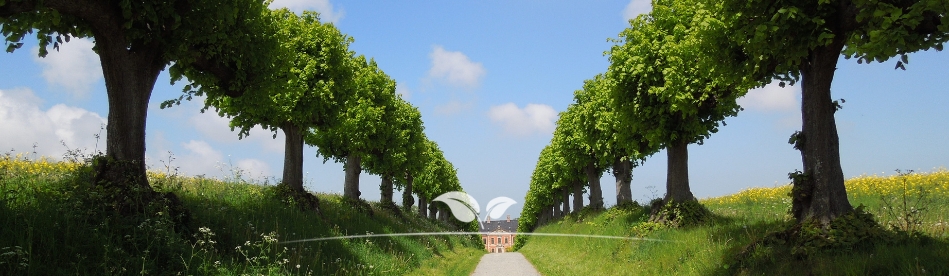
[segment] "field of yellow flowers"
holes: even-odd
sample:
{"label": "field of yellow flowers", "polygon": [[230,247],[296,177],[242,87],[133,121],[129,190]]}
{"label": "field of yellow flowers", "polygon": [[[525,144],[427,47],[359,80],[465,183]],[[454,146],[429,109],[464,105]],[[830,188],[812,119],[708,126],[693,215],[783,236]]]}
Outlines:
{"label": "field of yellow flowers", "polygon": [[[845,185],[851,201],[867,197],[894,196],[900,195],[905,192],[910,196],[917,196],[924,194],[934,197],[949,197],[949,170],[941,168],[928,173],[917,173],[899,174],[887,176],[865,175],[846,180]],[[759,187],[747,189],[732,195],[703,199],[703,204],[731,204],[756,203],[789,202],[790,184],[776,187]]]}
{"label": "field of yellow flowers", "polygon": [[[918,224],[916,229],[937,237],[943,236],[949,233],[949,183],[949,169],[939,168],[929,172],[902,172],[888,176],[872,175],[863,175],[846,180],[845,183],[850,201],[854,206],[864,205],[866,210],[875,215],[878,222],[884,225],[893,225]],[[708,198],[699,200],[714,212],[722,215],[743,216],[765,219],[784,214],[786,220],[791,218],[787,213],[791,203],[789,195],[791,188],[790,184],[774,187],[759,187],[747,189],[737,193],[719,197]],[[742,208],[746,206],[754,206],[757,208]],[[748,209],[758,210],[750,213]]]}

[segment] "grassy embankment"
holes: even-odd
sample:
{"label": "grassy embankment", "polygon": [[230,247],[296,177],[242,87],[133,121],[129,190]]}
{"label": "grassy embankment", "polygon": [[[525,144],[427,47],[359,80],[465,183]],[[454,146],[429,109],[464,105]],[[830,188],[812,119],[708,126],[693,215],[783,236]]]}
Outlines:
{"label": "grassy embankment", "polygon": [[[861,205],[882,225],[888,228],[908,230],[895,239],[805,254],[794,254],[788,246],[775,245],[752,247],[747,245],[767,239],[767,233],[786,229],[792,218],[787,214],[790,206],[789,186],[750,189],[731,195],[700,200],[714,215],[714,219],[705,225],[676,229],[663,228],[648,221],[648,210],[639,206],[615,208],[600,212],[584,212],[538,228],[537,232],[608,235],[660,239],[665,241],[619,240],[531,236],[520,251],[545,275],[830,275],[949,275],[949,171],[941,169],[930,173],[883,177],[866,176],[850,179],[846,183],[851,203]],[[744,263],[735,262],[738,254],[745,254]],[[914,230],[919,234],[907,235]]]}
{"label": "grassy embankment", "polygon": [[243,180],[240,171],[224,180],[199,177],[185,177],[159,172],[149,172],[150,184],[160,192],[174,192],[191,213],[189,229],[176,229],[165,207],[152,205],[146,214],[128,217],[116,216],[114,211],[102,206],[98,191],[89,188],[88,169],[76,163],[54,162],[45,159],[33,160],[8,155],[0,158],[0,275],[54,275],[69,274],[92,275],[128,274],[237,275],[392,275],[415,274],[470,274],[483,253],[479,238],[462,236],[381,237],[290,243],[283,242],[309,238],[366,234],[450,231],[450,226],[409,213],[396,212],[370,202],[372,215],[345,202],[339,195],[319,194],[323,218],[311,211],[305,212],[281,202],[272,187]]}

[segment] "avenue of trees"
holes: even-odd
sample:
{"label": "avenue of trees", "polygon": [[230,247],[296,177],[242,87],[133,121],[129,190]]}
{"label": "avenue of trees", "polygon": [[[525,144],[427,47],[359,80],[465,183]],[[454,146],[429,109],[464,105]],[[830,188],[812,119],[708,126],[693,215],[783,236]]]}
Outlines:
{"label": "avenue of trees", "polygon": [[303,187],[303,150],[305,145],[315,146],[325,162],[331,159],[345,164],[344,198],[360,202],[359,174],[363,171],[381,176],[382,204],[395,208],[393,189],[403,189],[402,206],[409,211],[416,203],[414,195],[419,197],[418,210],[421,215],[448,221],[447,206],[429,203],[429,199],[446,192],[462,190],[455,169],[435,143],[426,137],[420,111],[395,92],[395,81],[381,70],[375,62],[350,50],[348,45],[354,41],[331,24],[321,23],[316,12],[294,13],[286,9],[270,10],[266,1],[249,0],[103,1],[87,0],[0,0],[0,24],[8,53],[20,48],[29,34],[38,40],[41,57],[73,38],[92,38],[102,64],[109,104],[106,154],[93,159],[95,184],[117,189],[115,198],[144,191],[142,202],[123,207],[137,213],[142,205],[161,197],[175,197],[170,194],[160,195],[151,188],[145,175],[145,125],[147,108],[152,90],[160,72],[168,68],[173,82],[185,81],[183,96],[161,103],[163,109],[197,97],[204,97],[204,111],[212,110],[229,119],[232,130],[238,128],[240,138],[247,136],[251,128],[258,127],[285,134],[284,170],[278,187],[284,196],[304,208],[319,211],[319,201]]}
{"label": "avenue of trees", "polygon": [[[630,201],[629,189],[633,168],[663,148],[668,156],[666,190],[660,204],[698,203],[691,192],[688,171],[688,145],[699,144],[718,130],[725,118],[737,115],[741,108],[735,101],[750,89],[778,81],[781,86],[801,84],[803,127],[791,136],[790,143],[801,152],[804,170],[788,174],[792,180],[792,214],[798,222],[815,221],[823,225],[854,210],[848,200],[841,168],[834,113],[841,108],[829,93],[839,57],[856,58],[858,63],[883,62],[897,56],[896,68],[905,70],[909,53],[930,49],[942,50],[949,34],[949,21],[945,17],[949,4],[947,0],[881,1],[844,0],[818,1],[783,0],[761,1],[653,0],[652,11],[629,21],[630,26],[621,32],[607,55],[611,63],[605,72],[585,81],[581,89],[574,93],[574,103],[561,113],[551,143],[540,153],[521,216],[519,231],[530,231],[548,221],[582,209],[582,190],[588,190],[590,208],[603,209],[600,176],[609,168],[616,177],[617,206]],[[572,208],[568,203],[571,192],[574,196]]]}

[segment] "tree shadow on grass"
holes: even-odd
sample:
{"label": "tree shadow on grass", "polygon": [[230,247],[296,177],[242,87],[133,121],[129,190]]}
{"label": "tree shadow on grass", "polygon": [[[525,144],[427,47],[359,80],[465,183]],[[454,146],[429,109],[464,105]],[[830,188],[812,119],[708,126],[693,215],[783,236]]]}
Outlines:
{"label": "tree shadow on grass", "polygon": [[776,233],[782,232],[794,225],[790,222],[774,221],[757,222],[745,225],[733,220],[732,223],[716,223],[711,234],[718,237],[728,237],[733,238],[718,264],[700,274],[707,275],[945,275],[949,274],[949,241],[922,236],[895,238],[891,240],[874,240],[847,247],[828,249],[805,254],[793,251],[791,244],[775,237]]}

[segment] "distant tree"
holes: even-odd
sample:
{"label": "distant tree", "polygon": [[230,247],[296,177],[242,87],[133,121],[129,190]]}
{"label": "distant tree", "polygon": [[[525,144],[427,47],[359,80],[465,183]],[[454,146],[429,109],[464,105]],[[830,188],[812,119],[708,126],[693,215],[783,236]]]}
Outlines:
{"label": "distant tree", "polygon": [[696,1],[678,0],[658,0],[653,2],[653,11],[630,21],[631,26],[619,34],[620,38],[609,53],[610,63],[608,76],[616,82],[613,91],[614,103],[625,132],[624,137],[640,137],[648,142],[649,148],[666,148],[668,157],[667,190],[664,201],[682,202],[695,200],[690,188],[688,173],[688,144],[701,143],[713,133],[718,131],[719,124],[727,117],[736,115],[739,109],[736,99],[746,93],[748,89],[739,82],[726,82],[713,78],[714,64],[711,60],[716,57],[704,54],[713,50],[704,48],[699,33],[703,26],[701,22],[708,17],[708,10]]}
{"label": "distant tree", "polygon": [[854,210],[848,200],[839,155],[839,142],[834,115],[840,107],[837,101],[832,100],[831,86],[839,57],[856,58],[858,63],[883,62],[892,57],[901,56],[895,67],[904,69],[908,60],[906,54],[927,49],[941,50],[949,37],[949,22],[946,18],[949,2],[942,0],[886,0],[880,1],[852,0],[800,1],[795,0],[761,1],[728,0],[710,2],[706,6],[718,9],[709,25],[726,31],[713,32],[708,40],[725,47],[738,47],[737,56],[738,70],[718,70],[723,78],[742,79],[752,79],[763,84],[775,79],[791,83],[801,81],[803,126],[801,131],[792,136],[791,141],[802,154],[803,172],[794,175],[792,213],[798,221],[813,219],[825,224],[837,217]]}
{"label": "distant tree", "polygon": [[650,147],[649,143],[638,133],[626,133],[626,136],[621,136],[624,126],[619,119],[620,114],[616,112],[611,93],[614,87],[613,80],[599,74],[592,79],[584,81],[583,89],[575,91],[574,97],[579,113],[579,119],[572,122],[577,125],[578,134],[583,145],[588,151],[593,152],[592,156],[597,157],[597,164],[608,164],[612,167],[616,182],[617,205],[632,202],[631,186],[632,170],[645,158],[653,154],[657,151],[656,147]]}
{"label": "distant tree", "polygon": [[[557,124],[551,144],[555,149],[555,153],[562,158],[561,170],[568,175],[564,176],[563,180],[572,180],[574,176],[581,179],[585,178],[589,191],[590,208],[603,209],[604,205],[600,180],[602,173],[609,165],[602,160],[596,151],[588,145],[582,129],[584,122],[583,107],[575,103],[569,106],[566,111],[561,112]],[[571,175],[569,174],[580,172],[580,175]]]}
{"label": "distant tree", "polygon": [[110,183],[121,189],[137,188],[146,191],[153,191],[147,182],[145,171],[145,131],[147,109],[152,90],[160,72],[170,65],[170,72],[173,82],[187,76],[189,83],[185,87],[209,96],[225,95],[231,97],[239,97],[247,91],[266,89],[269,66],[277,43],[273,36],[275,29],[265,17],[270,12],[263,2],[255,0],[100,1],[78,0],[0,0],[0,22],[8,53],[20,48],[26,35],[35,33],[40,46],[39,56],[45,57],[51,44],[54,50],[72,38],[94,38],[94,50],[100,57],[109,105],[106,148],[106,158],[97,159],[97,183]]}
{"label": "distant tree", "polygon": [[396,94],[394,101],[385,108],[379,146],[369,151],[364,163],[368,172],[380,176],[382,180],[380,185],[381,197],[380,202],[385,205],[394,206],[393,195],[396,182],[401,189],[406,184],[407,172],[416,165],[411,162],[418,162],[421,149],[423,126],[420,111]]}

